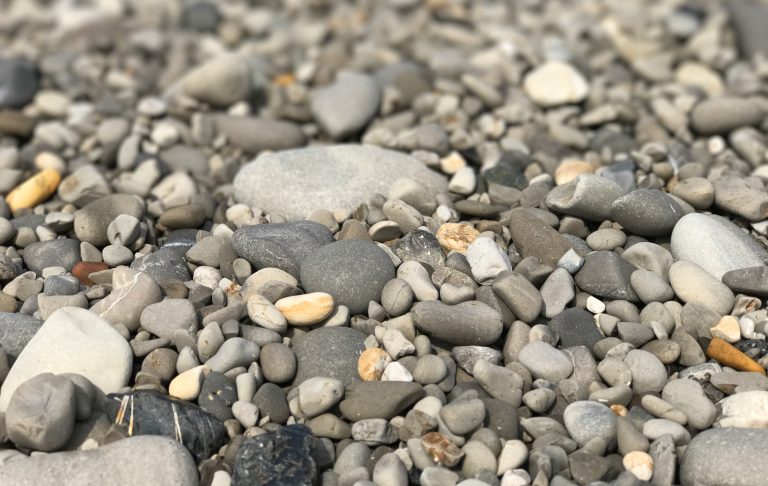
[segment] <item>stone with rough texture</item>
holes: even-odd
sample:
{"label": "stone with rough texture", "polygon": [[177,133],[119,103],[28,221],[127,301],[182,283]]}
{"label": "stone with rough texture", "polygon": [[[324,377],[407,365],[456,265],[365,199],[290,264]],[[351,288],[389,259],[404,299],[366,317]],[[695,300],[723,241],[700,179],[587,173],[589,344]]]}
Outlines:
{"label": "stone with rough texture", "polygon": [[232,238],[232,247],[238,256],[247,260],[257,269],[270,268],[277,268],[285,271],[295,277],[299,276],[302,261],[308,256],[323,246],[333,242],[333,236],[329,229],[321,224],[309,221],[298,222],[254,225],[245,226],[236,230]]}
{"label": "stone with rough texture", "polygon": [[611,206],[611,217],[625,229],[634,234],[645,236],[663,236],[671,233],[675,225],[684,214],[682,209],[674,199],[659,190],[640,189],[629,193],[615,200]]}
{"label": "stone with rough texture", "polygon": [[563,413],[563,421],[569,434],[582,446],[592,439],[597,438],[603,439],[606,443],[610,444],[615,437],[617,428],[616,421],[616,417],[609,407],[603,404],[595,401],[588,401],[582,400],[570,404]]}
{"label": "stone with rough texture", "polygon": [[314,330],[298,338],[294,338],[293,349],[297,359],[297,373],[293,383],[298,385],[310,378],[319,376],[339,379],[346,385],[359,379],[357,368],[358,358],[365,348],[364,342],[366,335],[359,331],[346,327],[328,327]]}
{"label": "stone with rough texture", "polygon": [[733,223],[718,216],[694,213],[684,216],[676,225],[672,233],[671,242],[672,254],[676,259],[689,261],[695,263],[719,279],[727,272],[739,269],[760,266],[768,259],[768,251]]}
{"label": "stone with rough texture", "polygon": [[310,486],[316,484],[318,472],[314,457],[317,446],[316,440],[305,425],[290,425],[268,433],[245,439],[238,448],[232,475],[232,486],[276,486],[285,485]]}
{"label": "stone with rough texture", "polygon": [[106,394],[116,391],[128,383],[132,367],[133,353],[128,343],[110,324],[91,311],[72,307],[65,307],[53,313],[45,322],[18,357],[2,386],[0,393],[0,410],[4,412],[13,393],[23,382],[41,373],[48,372],[57,374],[64,373],[81,374]]}
{"label": "stone with rough texture", "polygon": [[765,483],[765,472],[763,462],[754,460],[754,452],[763,449],[768,440],[768,430],[732,428],[717,428],[702,432],[694,437],[681,460],[680,479],[683,486],[752,486]]}
{"label": "stone with rough texture", "polygon": [[50,486],[104,484],[112,486],[144,486],[153,484],[167,486],[198,486],[199,476],[195,462],[187,450],[181,445],[169,438],[151,435],[124,439],[90,450],[62,452],[30,456],[19,455],[5,457],[0,472],[0,484],[20,486]]}
{"label": "stone with rough texture", "polygon": [[[443,176],[431,171],[421,162],[405,154],[372,146],[348,144],[350,145],[321,146],[264,154],[241,169],[234,180],[235,198],[240,202],[260,208],[269,213],[281,215],[293,220],[304,218],[314,210],[342,208],[352,210],[369,199],[374,193],[386,194],[394,181],[404,177],[420,181],[432,193],[446,192],[448,183]],[[294,197],[299,193],[303,197]]]}
{"label": "stone with rough texture", "polygon": [[387,282],[395,277],[395,268],[386,252],[373,243],[359,240],[343,240],[324,246],[305,258],[301,265],[301,281],[306,292],[325,292],[331,295],[336,305],[345,305],[354,315],[366,312],[370,301],[380,302],[382,290]]}
{"label": "stone with rough texture", "polygon": [[34,243],[25,248],[23,255],[24,262],[28,269],[33,271],[38,275],[42,275],[43,270],[48,267],[57,266],[63,267],[69,271],[81,260],[80,255],[80,242],[76,240],[67,238],[53,240]]}
{"label": "stone with rough texture", "polygon": [[0,312],[0,346],[7,356],[11,365],[12,365],[19,355],[43,324],[43,322],[28,315],[17,313]]}
{"label": "stone with rough texture", "polygon": [[211,414],[188,402],[172,399],[152,391],[136,391],[126,394],[111,394],[106,397],[105,408],[109,420],[126,429],[131,436],[162,436],[175,440],[184,446],[195,458],[198,462],[211,456],[227,441],[228,437],[224,424]]}

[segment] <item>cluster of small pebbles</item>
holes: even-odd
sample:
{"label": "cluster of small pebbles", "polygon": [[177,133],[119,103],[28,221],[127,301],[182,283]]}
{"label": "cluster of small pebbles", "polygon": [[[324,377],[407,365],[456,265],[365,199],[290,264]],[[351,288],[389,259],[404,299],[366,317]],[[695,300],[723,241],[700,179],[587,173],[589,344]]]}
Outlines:
{"label": "cluster of small pebbles", "polygon": [[0,474],[1,485],[366,486],[640,486],[755,486],[768,484],[760,458],[768,442],[768,135],[768,5],[756,0],[567,1],[390,0],[386,1],[104,0],[36,2],[9,0],[0,14]]}

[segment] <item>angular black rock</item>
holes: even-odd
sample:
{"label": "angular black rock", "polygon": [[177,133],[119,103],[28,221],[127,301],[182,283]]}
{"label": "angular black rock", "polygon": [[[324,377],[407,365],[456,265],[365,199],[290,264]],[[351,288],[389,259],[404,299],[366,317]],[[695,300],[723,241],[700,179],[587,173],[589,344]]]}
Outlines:
{"label": "angular black rock", "polygon": [[172,282],[185,282],[191,280],[191,276],[187,268],[186,263],[182,256],[178,254],[177,249],[164,247],[143,257],[137,259],[131,264],[131,268],[138,271],[144,272],[153,277],[158,284],[166,284]]}
{"label": "angular black rock", "polygon": [[228,435],[224,424],[214,416],[187,402],[176,400],[152,391],[137,391],[125,394],[107,394],[106,407],[107,415],[111,421],[126,428],[129,436],[146,435],[160,435],[176,440],[187,448],[198,462],[208,458],[219,450],[228,441]]}
{"label": "angular black rock", "polygon": [[313,457],[316,445],[309,428],[302,425],[290,425],[273,432],[244,440],[239,448],[233,469],[232,480],[232,486],[309,486],[317,484],[317,468]]}
{"label": "angular black rock", "polygon": [[565,310],[550,320],[549,325],[559,336],[562,347],[585,346],[590,349],[603,338],[594,322],[594,318],[592,314],[583,309],[573,307]]}
{"label": "angular black rock", "polygon": [[414,230],[407,233],[397,244],[394,248],[395,253],[402,261],[415,261],[429,265],[434,269],[444,266],[446,257],[437,239],[432,233],[422,230]]}

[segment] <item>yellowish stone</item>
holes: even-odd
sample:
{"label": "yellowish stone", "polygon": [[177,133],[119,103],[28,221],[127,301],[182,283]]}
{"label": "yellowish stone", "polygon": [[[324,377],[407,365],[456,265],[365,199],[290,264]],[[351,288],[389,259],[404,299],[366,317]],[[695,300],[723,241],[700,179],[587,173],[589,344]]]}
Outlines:
{"label": "yellowish stone", "polygon": [[175,377],[169,384],[168,392],[170,396],[184,400],[195,400],[199,395],[201,390],[202,384],[206,377],[212,370],[205,365],[200,365],[184,372]]}
{"label": "yellowish stone", "polygon": [[479,235],[479,231],[467,224],[457,223],[445,223],[439,227],[436,233],[436,237],[441,246],[446,252],[455,251],[465,253],[469,245],[474,242]]}
{"label": "yellowish stone", "polygon": [[330,294],[322,292],[316,292],[307,294],[286,297],[277,301],[275,306],[291,325],[300,326],[307,326],[319,323],[331,315],[334,308],[334,303],[333,298]]}
{"label": "yellowish stone", "polygon": [[651,457],[648,453],[640,451],[633,451],[624,456],[623,460],[623,464],[626,470],[634,474],[639,479],[643,481],[648,481],[652,478],[653,472],[653,461]]}
{"label": "yellowish stone", "polygon": [[18,186],[6,196],[6,201],[12,211],[15,212],[21,209],[32,208],[48,199],[56,190],[61,180],[61,175],[56,170],[48,169],[38,173]]}
{"label": "yellowish stone", "polygon": [[741,338],[740,328],[737,319],[732,316],[723,316],[715,327],[710,328],[710,332],[713,338],[714,337],[722,339],[731,344],[738,342]]}
{"label": "yellowish stone", "polygon": [[386,351],[380,348],[371,348],[364,351],[358,360],[358,374],[363,381],[379,381],[387,365],[393,361]]}
{"label": "yellowish stone", "polygon": [[555,181],[558,186],[568,183],[582,174],[589,173],[593,173],[595,168],[592,164],[579,160],[566,159],[558,166],[555,172]]}
{"label": "yellowish stone", "polygon": [[440,160],[441,170],[446,174],[452,175],[468,165],[462,155],[455,151]]}

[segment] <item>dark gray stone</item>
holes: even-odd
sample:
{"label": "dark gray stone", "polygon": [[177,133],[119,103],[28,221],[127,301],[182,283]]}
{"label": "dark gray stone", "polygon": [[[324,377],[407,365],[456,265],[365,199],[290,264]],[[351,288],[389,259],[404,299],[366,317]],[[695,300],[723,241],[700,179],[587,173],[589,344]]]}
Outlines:
{"label": "dark gray stone", "polygon": [[573,245],[560,233],[530,212],[524,209],[514,209],[509,216],[509,227],[512,240],[515,246],[523,257],[536,257],[544,264],[555,268],[559,260]]}
{"label": "dark gray stone", "polygon": [[78,240],[88,242],[96,246],[102,247],[108,244],[107,229],[110,223],[119,215],[126,214],[141,220],[145,210],[143,202],[137,197],[121,194],[114,194],[102,197],[92,202],[75,212],[74,225],[74,230]]}
{"label": "dark gray stone", "polygon": [[0,107],[20,108],[31,102],[38,89],[38,74],[36,66],[31,62],[24,59],[16,58],[0,58]]}
{"label": "dark gray stone", "polygon": [[253,399],[253,403],[258,407],[261,417],[269,416],[272,423],[285,424],[290,416],[290,410],[287,401],[285,392],[281,388],[274,384],[270,383],[264,383],[257,391]]}
{"label": "dark gray stone", "polygon": [[215,115],[212,122],[217,133],[226,135],[230,143],[247,153],[255,154],[264,150],[281,150],[299,147],[306,144],[306,137],[299,126],[291,122],[262,118],[222,115]]}
{"label": "dark gray stone", "polygon": [[232,486],[281,486],[285,485],[310,486],[317,484],[317,467],[313,457],[316,452],[316,440],[305,425],[290,425],[260,436],[245,439],[238,449],[233,470]]}
{"label": "dark gray stone", "polygon": [[412,318],[415,325],[419,330],[433,337],[455,345],[489,345],[495,342],[501,335],[503,328],[501,317],[493,308],[479,301],[471,301],[452,306],[447,305],[439,301],[430,301],[416,303],[412,309]]}
{"label": "dark gray stone", "polygon": [[42,326],[43,321],[37,319],[25,314],[0,312],[0,345],[7,355],[9,362],[11,366],[15,360],[27,344]]}
{"label": "dark gray stone", "polygon": [[593,315],[584,309],[578,308],[569,308],[559,314],[550,320],[549,325],[560,337],[560,343],[563,348],[577,346],[585,346],[591,350],[596,343],[603,337],[595,324]]}
{"label": "dark gray stone", "polygon": [[631,264],[612,251],[597,251],[587,255],[583,266],[575,277],[576,284],[582,290],[596,296],[616,300],[626,300],[636,303],[639,299],[632,287],[630,281],[631,274],[637,269]]}
{"label": "dark gray stone", "polygon": [[768,441],[768,430],[762,429],[734,428],[716,428],[701,432],[693,438],[681,459],[680,479],[683,486],[751,486],[765,483],[766,478],[764,465],[760,460],[755,460],[754,453],[763,449]]}
{"label": "dark gray stone", "polygon": [[395,268],[386,252],[371,242],[356,240],[343,240],[326,245],[309,255],[301,264],[301,282],[306,292],[326,292],[333,296],[335,304],[347,306],[352,314],[366,313],[370,301],[379,302],[384,285],[396,276]]}
{"label": "dark gray stone", "polygon": [[409,382],[383,381],[373,381],[371,382],[361,382],[353,383],[346,387],[345,398],[340,404],[340,409],[344,417],[354,422],[373,418],[390,419],[399,414],[426,395],[420,384]]}
{"label": "dark gray stone", "polygon": [[175,250],[168,248],[162,248],[158,250],[134,261],[131,265],[132,269],[145,273],[152,277],[159,284],[165,284],[173,282],[186,282],[191,280],[191,276],[188,270],[185,260]]}
{"label": "dark gray stone", "polygon": [[732,270],[725,273],[722,278],[723,283],[736,293],[740,293],[765,298],[768,294],[768,267],[764,266],[760,266],[736,270]]}
{"label": "dark gray stone", "polygon": [[312,377],[326,377],[339,379],[346,385],[360,379],[357,372],[357,360],[365,348],[364,342],[366,335],[359,331],[348,327],[327,327],[314,330],[294,340],[293,348],[297,361],[297,373],[293,384],[298,385]]}
{"label": "dark gray stone", "polygon": [[255,225],[242,227],[234,232],[231,244],[237,255],[247,260],[254,266],[254,270],[271,267],[282,269],[295,277],[299,277],[301,265],[303,260],[321,247],[333,241],[333,236],[329,229],[321,224],[309,221]]}
{"label": "dark gray stone", "polygon": [[213,371],[204,379],[198,398],[198,404],[201,409],[213,415],[223,422],[234,417],[231,408],[237,398],[237,394],[235,383],[228,377],[222,373]]}
{"label": "dark gray stone", "polygon": [[132,436],[149,435],[161,435],[178,441],[188,449],[198,462],[208,458],[219,450],[228,440],[227,432],[223,423],[214,416],[187,402],[173,399],[151,391],[136,391],[126,394],[108,394],[105,404],[107,414],[110,420],[120,426],[128,428],[131,423],[130,431]]}
{"label": "dark gray stone", "polygon": [[615,200],[611,206],[611,217],[625,229],[633,233],[644,236],[662,236],[669,235],[676,224],[684,214],[683,210],[675,200],[666,194],[656,189],[640,189],[625,195]]}
{"label": "dark gray stone", "polygon": [[395,245],[393,249],[396,255],[403,261],[415,261],[429,265],[435,270],[445,264],[446,258],[444,253],[436,237],[430,232],[423,230],[414,230],[409,232]]}
{"label": "dark gray stone", "polygon": [[67,238],[57,239],[39,242],[31,244],[24,249],[23,256],[24,263],[28,269],[34,271],[38,276],[42,274],[43,269],[53,266],[59,266],[64,267],[68,272],[77,263],[81,261],[80,248],[80,242],[76,240]]}

